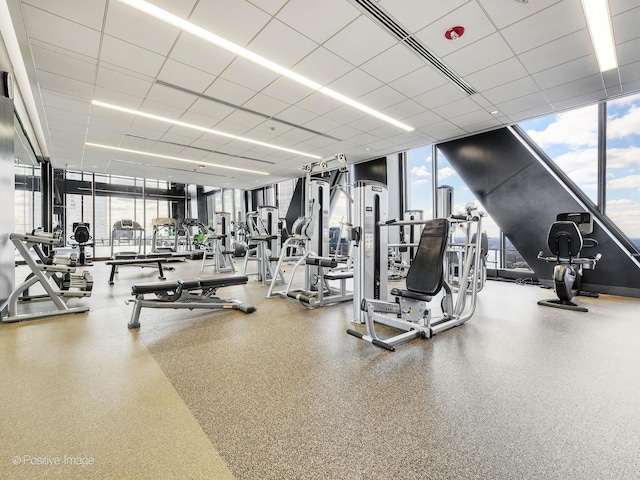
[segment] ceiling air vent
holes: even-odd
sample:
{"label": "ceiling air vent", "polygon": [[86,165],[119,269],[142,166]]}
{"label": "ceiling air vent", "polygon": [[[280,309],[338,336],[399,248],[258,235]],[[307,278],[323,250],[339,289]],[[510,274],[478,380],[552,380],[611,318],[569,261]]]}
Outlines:
{"label": "ceiling air vent", "polygon": [[399,24],[385,12],[372,0],[351,0],[351,2],[365,12],[368,16],[376,21],[392,35],[403,43],[415,53],[443,74],[465,92],[470,95],[477,93],[468,84],[425,47],[419,40],[413,37]]}

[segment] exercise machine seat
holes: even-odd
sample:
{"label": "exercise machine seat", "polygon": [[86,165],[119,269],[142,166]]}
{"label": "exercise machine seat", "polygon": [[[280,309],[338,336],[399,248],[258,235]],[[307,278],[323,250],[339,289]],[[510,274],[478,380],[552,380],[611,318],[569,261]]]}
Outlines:
{"label": "exercise machine seat", "polygon": [[558,263],[571,263],[571,259],[579,256],[584,244],[582,235],[577,224],[572,221],[556,221],[550,227],[548,235],[548,245],[550,250],[558,259]]}
{"label": "exercise machine seat", "polygon": [[[441,218],[429,221],[424,226],[416,254],[412,262],[406,277],[406,290],[411,293],[405,295],[414,298],[416,293],[433,297],[441,290],[444,280],[444,258],[449,232],[449,223],[447,219]],[[399,295],[404,296],[401,291]]]}

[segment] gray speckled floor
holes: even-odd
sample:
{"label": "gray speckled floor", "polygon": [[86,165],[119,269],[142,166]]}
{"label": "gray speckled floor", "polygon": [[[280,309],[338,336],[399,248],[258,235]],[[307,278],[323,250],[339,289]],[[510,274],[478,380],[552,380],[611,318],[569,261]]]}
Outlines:
{"label": "gray speckled floor", "polygon": [[581,299],[591,310],[587,314],[536,306],[538,299],[553,297],[553,291],[490,281],[480,295],[476,316],[464,326],[439,335],[429,341],[415,341],[401,346],[391,354],[345,334],[352,316],[350,303],[311,310],[282,299],[265,299],[266,288],[253,279],[248,286],[227,289],[227,295],[242,297],[258,307],[256,314],[184,315],[182,321],[168,315],[144,322],[139,335],[238,479],[292,478],[533,479],[640,478],[640,350],[638,346],[640,301],[607,296]]}
{"label": "gray speckled floor", "polygon": [[[117,385],[117,396],[102,388],[104,398],[84,414],[95,424],[109,425],[108,431],[83,428],[80,436],[64,435],[66,448],[73,451],[74,440],[91,439],[90,452],[102,462],[91,474],[98,478],[151,478],[209,478],[232,473],[236,479],[640,479],[640,397],[639,300],[609,296],[579,299],[591,309],[587,314],[536,306],[536,300],[554,297],[551,290],[489,281],[480,295],[476,314],[466,325],[443,333],[430,340],[416,340],[388,353],[345,334],[352,315],[351,303],[310,310],[283,299],[265,299],[266,289],[252,277],[248,285],[220,289],[221,296],[242,298],[259,309],[251,316],[235,311],[143,310],[139,332],[125,328],[132,307],[125,304],[131,284],[156,281],[153,270],[122,269],[113,287],[107,285],[108,269],[100,264],[92,267],[96,284],[89,314],[38,323],[0,327],[0,339],[5,348],[0,373],[14,382],[21,377],[20,390],[4,389],[1,397],[13,407],[3,412],[2,425],[13,426],[19,414],[31,414],[36,405],[49,415],[46,432],[36,423],[21,426],[27,432],[2,430],[0,473],[33,475],[33,471],[6,465],[15,447],[37,452],[59,441],[54,430],[68,428],[64,407],[46,402],[60,387],[44,381],[25,360],[37,361],[39,348],[57,368],[75,369],[74,375],[85,380],[69,383],[62,392],[74,406],[94,397],[98,385]],[[165,274],[169,279],[198,277],[201,262],[184,262]],[[28,344],[32,334],[37,348],[16,363],[16,345]],[[44,382],[45,397],[37,403],[25,402],[23,395],[39,391],[34,381]],[[149,394],[154,388],[162,394],[162,410]],[[144,398],[141,409],[118,410],[118,405],[137,404]],[[186,445],[181,437],[198,447],[185,458]],[[91,381],[102,358],[101,378]],[[191,466],[189,471],[175,461],[178,457]],[[202,445],[202,431],[213,448]],[[125,377],[117,371],[130,364]],[[143,375],[146,382],[135,382],[136,374]],[[72,361],[64,356],[75,351]],[[76,348],[84,342],[91,348]]]}

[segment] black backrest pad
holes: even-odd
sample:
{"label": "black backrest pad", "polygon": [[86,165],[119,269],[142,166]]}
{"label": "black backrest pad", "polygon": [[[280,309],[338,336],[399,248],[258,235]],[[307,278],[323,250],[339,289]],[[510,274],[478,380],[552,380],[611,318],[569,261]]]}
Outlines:
{"label": "black backrest pad", "polygon": [[436,295],[440,290],[443,283],[443,261],[449,233],[449,220],[440,218],[428,221],[425,225],[421,235],[419,246],[406,277],[406,288],[410,291],[428,295]]}
{"label": "black backrest pad", "polygon": [[573,257],[578,256],[583,246],[583,240],[578,225],[571,221],[556,221],[551,225],[548,236],[548,245],[552,254],[561,257]]}

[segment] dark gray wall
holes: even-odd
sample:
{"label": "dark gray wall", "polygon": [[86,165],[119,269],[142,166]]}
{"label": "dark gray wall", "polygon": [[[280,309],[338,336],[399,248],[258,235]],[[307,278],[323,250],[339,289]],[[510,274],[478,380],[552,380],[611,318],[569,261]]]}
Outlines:
{"label": "dark gray wall", "polygon": [[0,212],[0,306],[5,303],[14,287],[15,281],[14,246],[9,237],[15,228],[14,187],[14,170],[13,166],[14,158],[14,114],[13,101],[0,95],[0,204],[2,208]]}
{"label": "dark gray wall", "polygon": [[[553,264],[538,260],[536,255],[542,250],[549,254],[547,243],[548,230],[558,213],[588,211],[588,206],[581,204],[531,150],[508,127],[493,131],[437,145],[463,180],[541,280],[551,283]],[[585,271],[583,287],[586,291],[617,294],[640,297],[640,268],[609,232],[596,222],[592,236],[600,243],[597,248],[583,250],[583,257],[602,253],[602,259],[594,271]]]}

